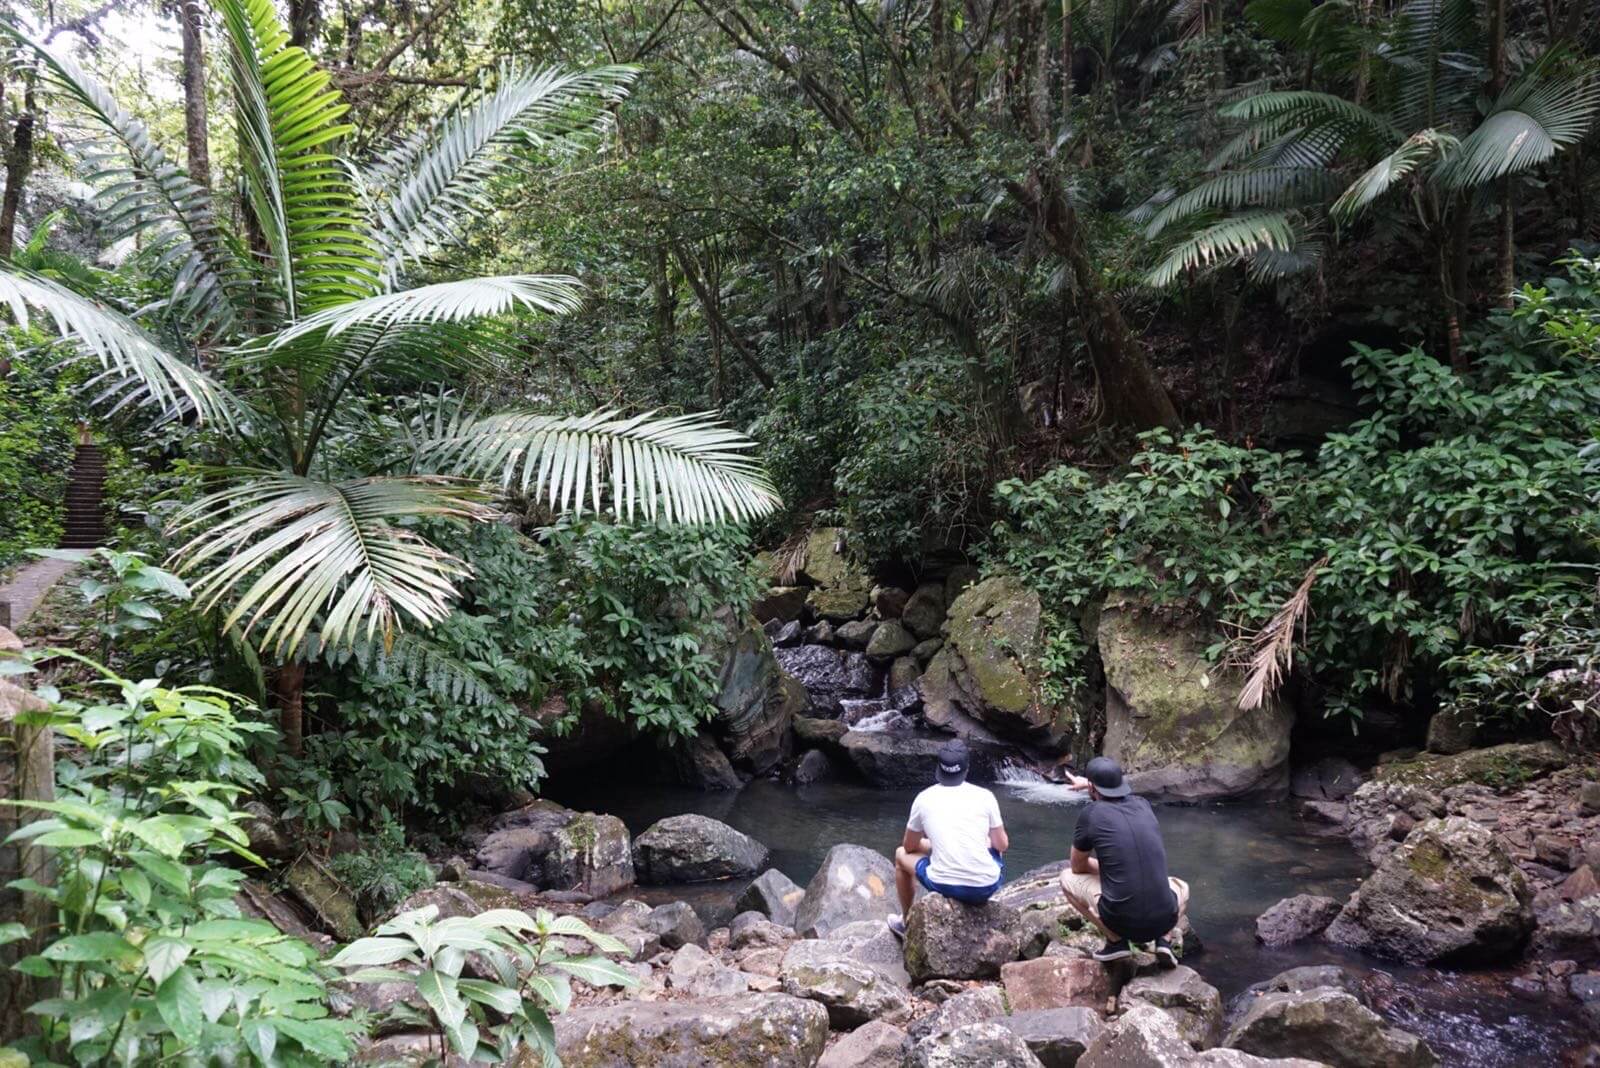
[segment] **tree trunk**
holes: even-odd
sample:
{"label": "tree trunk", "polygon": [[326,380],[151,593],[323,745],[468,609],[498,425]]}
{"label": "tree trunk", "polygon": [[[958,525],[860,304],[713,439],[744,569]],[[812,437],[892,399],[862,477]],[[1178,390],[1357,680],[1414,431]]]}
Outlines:
{"label": "tree trunk", "polygon": [[16,221],[25,184],[30,174],[37,112],[33,79],[29,77],[24,94],[24,105],[12,133],[12,139],[6,158],[5,189],[0,201],[0,258],[8,258],[13,255]]}
{"label": "tree trunk", "polygon": [[671,282],[668,250],[665,245],[659,245],[655,248],[653,285],[654,295],[654,330],[659,365],[662,371],[670,375],[674,363],[676,298]]}
{"label": "tree trunk", "polygon": [[284,746],[289,753],[298,757],[303,751],[303,719],[305,664],[299,661],[284,664],[278,668],[274,681],[274,693],[278,707]]}
{"label": "tree trunk", "polygon": [[1074,91],[1072,70],[1073,52],[1072,15],[1073,7],[1072,0],[1062,0],[1060,65],[1061,81],[1061,125],[1065,126],[1070,118],[1072,96]]}
{"label": "tree trunk", "polygon": [[317,0],[290,0],[289,8],[290,22],[290,40],[292,44],[306,49],[319,19]]}
{"label": "tree trunk", "polygon": [[9,1045],[28,1035],[39,1034],[39,1017],[24,1011],[27,1007],[52,995],[53,981],[14,970],[15,963],[42,950],[56,912],[45,897],[11,888],[12,882],[26,878],[46,887],[54,882],[52,851],[26,841],[4,844],[7,838],[23,826],[48,815],[9,804],[15,800],[54,801],[53,729],[45,725],[25,725],[16,721],[19,714],[44,712],[48,706],[38,697],[0,679],[0,918],[21,922],[29,936],[0,947],[0,1044]]}
{"label": "tree trunk", "polygon": [[[1497,189],[1500,213],[1497,230],[1495,294],[1496,302],[1507,308],[1512,305],[1511,292],[1515,288],[1514,241],[1515,222],[1511,180],[1508,176],[1497,183]],[[1507,78],[1506,63],[1506,0],[1489,0],[1489,62],[1490,76],[1489,95],[1497,98],[1505,88]]]}
{"label": "tree trunk", "polygon": [[187,155],[187,167],[190,177],[203,188],[210,188],[208,125],[202,12],[198,0],[181,0],[178,13],[182,40],[182,74]]}

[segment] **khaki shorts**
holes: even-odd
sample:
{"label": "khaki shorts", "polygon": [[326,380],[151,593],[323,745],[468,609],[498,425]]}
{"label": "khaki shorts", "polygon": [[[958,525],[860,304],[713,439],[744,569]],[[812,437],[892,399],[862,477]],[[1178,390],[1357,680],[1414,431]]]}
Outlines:
{"label": "khaki shorts", "polygon": [[[1065,895],[1081,908],[1086,908],[1097,923],[1102,923],[1099,910],[1102,888],[1100,876],[1094,873],[1074,873],[1070,869],[1062,872],[1060,882]],[[1188,883],[1175,877],[1169,877],[1169,884],[1178,902],[1178,921],[1185,915],[1190,893]]]}

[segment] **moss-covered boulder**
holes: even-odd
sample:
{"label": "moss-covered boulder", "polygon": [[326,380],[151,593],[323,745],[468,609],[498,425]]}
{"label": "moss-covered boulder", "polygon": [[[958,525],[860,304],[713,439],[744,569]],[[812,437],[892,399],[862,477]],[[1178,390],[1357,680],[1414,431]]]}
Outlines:
{"label": "moss-covered boulder", "polygon": [[494,875],[526,882],[541,889],[580,892],[600,897],[633,884],[634,876],[630,838],[626,826],[614,816],[568,810],[549,801],[541,800],[498,816],[476,853],[476,867]]}
{"label": "moss-covered boulder", "polygon": [[1374,773],[1375,780],[1381,784],[1416,786],[1436,792],[1445,788],[1466,783],[1477,783],[1497,789],[1516,788],[1567,765],[1571,761],[1554,742],[1545,741],[1533,743],[1510,743],[1448,755],[1418,754],[1410,759],[1390,761],[1379,765]]}
{"label": "moss-covered boulder", "polygon": [[1282,798],[1288,790],[1290,733],[1294,718],[1292,706],[1278,698],[1245,711],[1238,706],[1241,677],[1211,665],[1205,652],[1216,636],[1202,620],[1179,613],[1155,609],[1135,601],[1112,601],[1101,610],[1096,634],[1106,680],[1106,729],[1103,751],[1120,762],[1138,791],[1148,796],[1181,801],[1252,797]]}
{"label": "moss-covered boulder", "polygon": [[1519,867],[1491,830],[1463,816],[1429,820],[1415,828],[1351,897],[1325,934],[1327,940],[1390,959],[1413,963],[1459,965],[1506,961],[1520,951],[1534,927],[1530,888]]}
{"label": "moss-covered boulder", "polygon": [[992,901],[980,906],[967,905],[936,893],[929,893],[915,903],[906,918],[905,960],[908,973],[917,984],[935,978],[958,979],[996,978],[1002,965],[1017,959],[1020,953],[1021,934],[1017,909]]}
{"label": "moss-covered boulder", "polygon": [[1031,743],[1054,745],[1061,740],[1070,724],[1070,717],[1038,700],[1038,662],[1042,645],[1040,601],[1037,594],[1012,576],[995,576],[969,587],[951,605],[943,627],[944,645],[932,658],[919,684],[924,702],[924,717],[930,724],[965,735],[962,725],[966,720],[976,721],[997,734]]}
{"label": "moss-covered boulder", "polygon": [[837,621],[861,617],[868,608],[873,584],[869,576],[848,554],[845,532],[840,528],[827,527],[813,530],[807,539],[801,576],[813,586],[807,598],[807,605],[816,617]]}
{"label": "moss-covered boulder", "polygon": [[733,767],[749,775],[764,775],[790,755],[792,719],[806,709],[807,694],[804,687],[781,668],[767,634],[753,618],[737,616],[727,608],[720,614],[727,636],[726,644],[705,650],[721,663],[720,684],[714,703],[718,711],[712,729]]}

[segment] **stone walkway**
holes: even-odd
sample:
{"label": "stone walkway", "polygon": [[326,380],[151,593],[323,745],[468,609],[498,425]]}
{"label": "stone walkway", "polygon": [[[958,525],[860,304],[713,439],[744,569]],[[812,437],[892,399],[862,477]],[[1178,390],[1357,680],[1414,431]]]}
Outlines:
{"label": "stone walkway", "polygon": [[[40,559],[19,569],[8,584],[0,588],[0,625],[5,625],[14,630],[19,630],[43,600],[50,588],[78,566],[77,562],[52,559]],[[7,624],[5,607],[8,603],[10,610],[10,618]]]}

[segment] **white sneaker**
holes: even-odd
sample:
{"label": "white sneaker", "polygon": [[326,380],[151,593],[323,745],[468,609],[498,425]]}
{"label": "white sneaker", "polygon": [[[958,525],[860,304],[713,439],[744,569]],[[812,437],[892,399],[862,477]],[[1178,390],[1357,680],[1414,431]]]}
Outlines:
{"label": "white sneaker", "polygon": [[893,934],[898,938],[902,940],[906,939],[906,927],[905,920],[901,917],[889,917],[886,922],[889,930]]}

